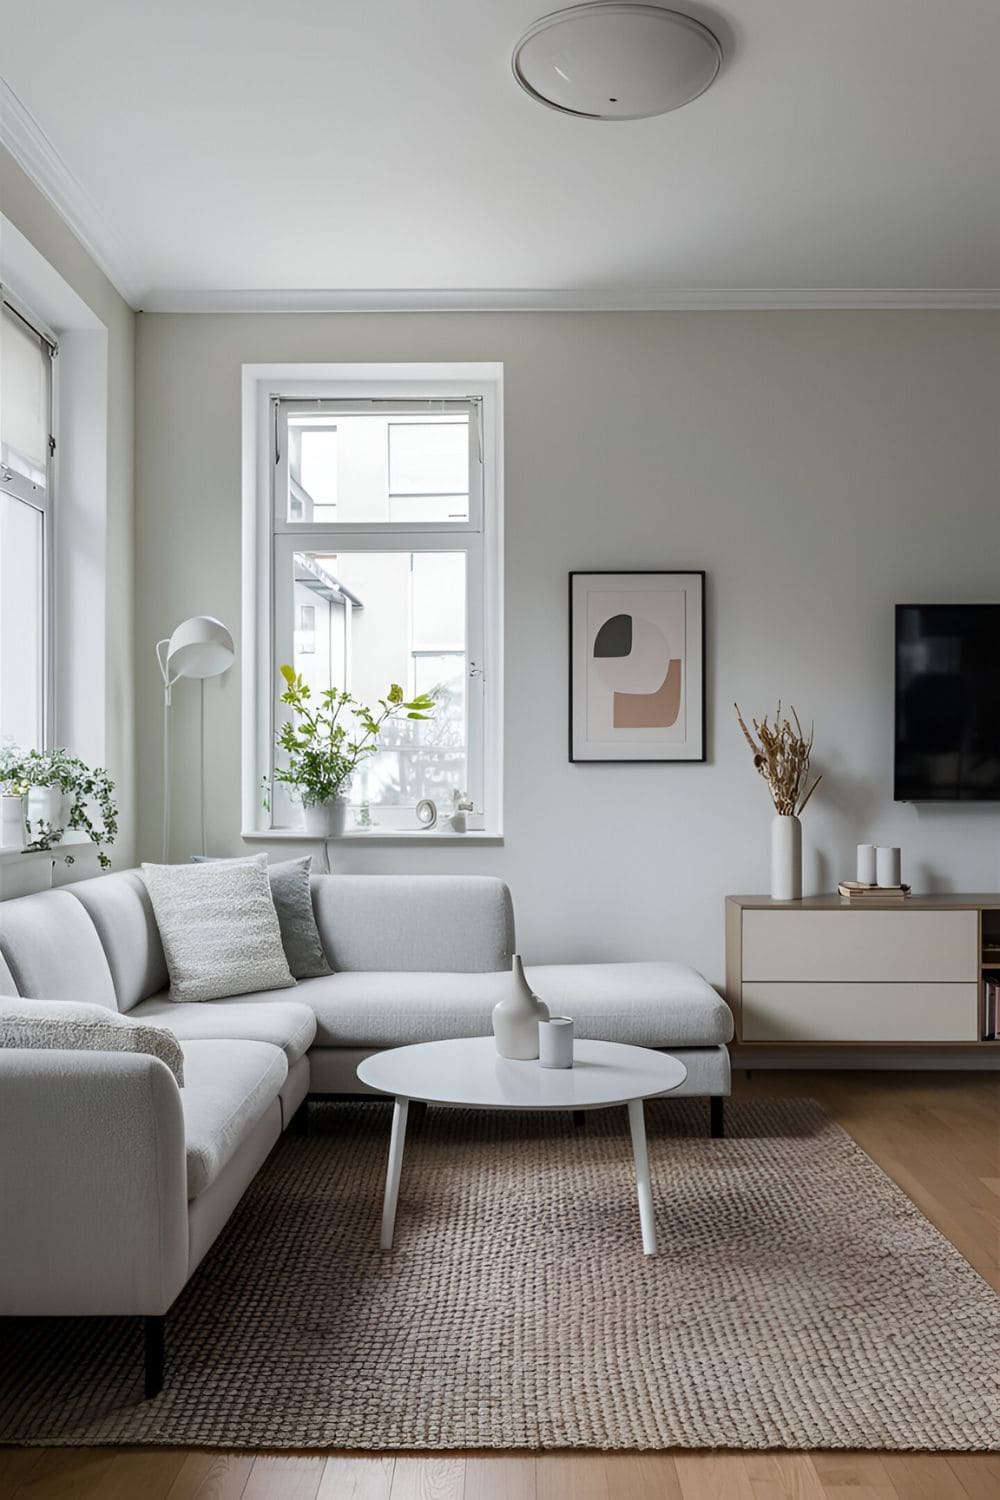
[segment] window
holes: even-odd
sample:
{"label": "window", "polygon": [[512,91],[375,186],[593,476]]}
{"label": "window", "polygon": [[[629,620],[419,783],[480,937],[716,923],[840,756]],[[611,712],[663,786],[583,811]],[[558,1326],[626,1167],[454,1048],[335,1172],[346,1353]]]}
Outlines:
{"label": "window", "polygon": [[42,748],[48,741],[51,720],[49,694],[52,678],[50,658],[49,581],[51,562],[51,517],[52,394],[51,357],[55,346],[5,300],[0,307],[0,738],[11,738],[24,748]]}
{"label": "window", "polygon": [[251,763],[246,832],[301,830],[301,810],[282,783],[273,785],[269,825],[251,793],[277,764],[273,730],[287,717],[277,668],[289,662],[317,694],[328,688],[344,689],[371,707],[397,682],[407,698],[428,692],[436,702],[435,714],[424,723],[402,719],[385,726],[376,753],[361,764],[350,789],[349,834],[422,837],[415,809],[424,798],[437,803],[444,833],[456,794],[473,802],[472,829],[500,833],[500,683],[499,379],[461,380],[448,389],[396,375],[373,368],[353,378],[310,383],[308,395],[259,387],[256,401],[257,421],[267,423],[266,472],[258,476],[256,507],[267,515],[267,534],[260,528],[253,592],[256,610],[269,609],[270,631],[250,630],[258,659],[257,701],[267,724],[262,737],[259,713],[248,734],[261,768]]}

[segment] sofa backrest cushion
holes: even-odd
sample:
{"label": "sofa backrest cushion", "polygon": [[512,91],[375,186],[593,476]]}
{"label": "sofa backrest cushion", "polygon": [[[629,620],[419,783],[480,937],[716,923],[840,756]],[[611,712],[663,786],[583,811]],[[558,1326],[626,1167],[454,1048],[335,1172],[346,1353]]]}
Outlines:
{"label": "sofa backrest cushion", "polygon": [[0,902],[0,948],[19,993],[22,997],[76,1001],[117,1009],[115,988],[111,970],[98,933],[85,908],[66,890],[53,890]]}
{"label": "sofa backrest cushion", "polygon": [[334,971],[489,972],[509,967],[514,949],[514,921],[509,889],[499,878],[479,876],[445,876],[317,875],[312,878],[313,905],[324,948]]}
{"label": "sofa backrest cushion", "polygon": [[128,1012],[141,1001],[166,989],[169,979],[163,948],[146,886],[138,872],[129,870],[77,882],[66,890],[83,905],[96,928],[112,973],[119,1012]]}
{"label": "sofa backrest cushion", "polygon": [[12,974],[0,951],[0,996],[17,996],[18,990]]}

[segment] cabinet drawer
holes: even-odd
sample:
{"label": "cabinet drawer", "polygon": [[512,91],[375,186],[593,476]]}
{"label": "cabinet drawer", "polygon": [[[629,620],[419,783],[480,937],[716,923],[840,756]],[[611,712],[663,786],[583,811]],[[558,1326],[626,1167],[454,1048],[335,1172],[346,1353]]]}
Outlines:
{"label": "cabinet drawer", "polygon": [[746,910],[743,914],[742,976],[745,981],[876,981],[975,982],[978,978],[978,914],[974,911],[881,910],[861,911]]}
{"label": "cabinet drawer", "polygon": [[978,1038],[978,984],[928,983],[743,983],[741,1040],[780,1042],[971,1042]]}

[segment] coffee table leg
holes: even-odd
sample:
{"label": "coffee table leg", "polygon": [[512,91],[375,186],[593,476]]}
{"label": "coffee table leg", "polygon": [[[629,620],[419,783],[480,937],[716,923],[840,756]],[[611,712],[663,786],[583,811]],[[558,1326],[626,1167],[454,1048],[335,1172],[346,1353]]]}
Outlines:
{"label": "coffee table leg", "polygon": [[396,1210],[406,1131],[409,1100],[403,1098],[395,1098],[384,1199],[380,1247],[384,1249],[392,1249]]}
{"label": "coffee table leg", "polygon": [[635,1166],[643,1250],[646,1255],[655,1255],[657,1250],[656,1234],[644,1118],[643,1100],[628,1101],[628,1111]]}

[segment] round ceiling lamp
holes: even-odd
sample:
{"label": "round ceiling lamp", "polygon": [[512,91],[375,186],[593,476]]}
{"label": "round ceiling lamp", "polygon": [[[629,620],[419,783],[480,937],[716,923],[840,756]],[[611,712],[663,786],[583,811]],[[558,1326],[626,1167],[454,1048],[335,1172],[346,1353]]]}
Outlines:
{"label": "round ceiling lamp", "polygon": [[669,112],[695,99],[711,85],[721,67],[722,53],[718,40],[703,24],[685,15],[656,5],[608,2],[579,4],[543,17],[527,30],[513,50],[512,71],[521,87],[537,101],[559,111],[584,118],[607,120],[641,119]]}

